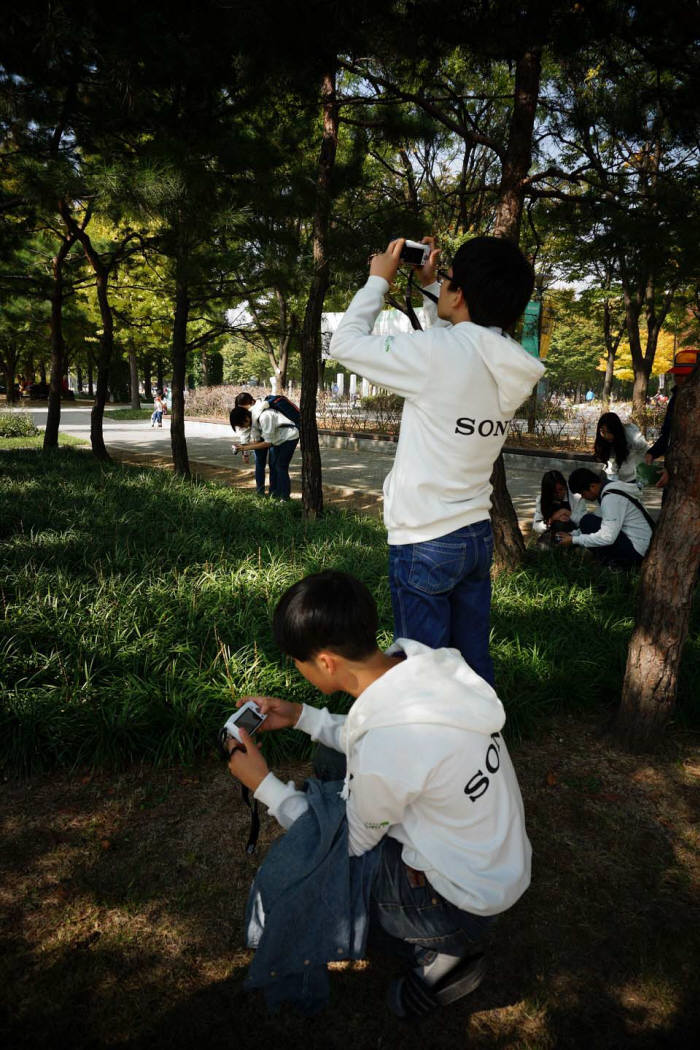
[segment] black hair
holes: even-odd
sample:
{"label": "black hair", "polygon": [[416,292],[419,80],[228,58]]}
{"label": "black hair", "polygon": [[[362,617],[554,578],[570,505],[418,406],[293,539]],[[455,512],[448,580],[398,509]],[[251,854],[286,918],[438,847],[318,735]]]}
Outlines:
{"label": "black hair", "polygon": [[252,419],[250,410],[242,406],[237,406],[231,410],[229,418],[231,427],[235,429],[239,427],[250,426]]}
{"label": "black hair", "polygon": [[560,506],[565,503],[568,507],[568,501],[565,496],[562,501],[555,495],[555,488],[556,484],[561,484],[566,488],[567,484],[564,476],[560,471],[552,470],[547,472],[543,475],[541,484],[540,507],[543,520],[547,523],[557,507],[555,507],[555,501]]}
{"label": "black hair", "polygon": [[508,239],[484,236],[473,238],[460,246],[453,259],[451,286],[457,285],[462,291],[469,311],[471,321],[482,326],[496,326],[506,329],[511,328],[525,309],[534,288],[534,270],[518,247]]}
{"label": "black hair", "polygon": [[[605,412],[598,420],[594,445],[594,454],[596,459],[601,462],[606,463],[610,460],[613,453],[619,467],[626,460],[629,452],[624,426],[618,415],[612,412]],[[600,436],[600,426],[605,426],[613,435],[612,442],[607,441]]]}
{"label": "black hair", "polygon": [[300,661],[306,661],[322,650],[329,650],[349,660],[361,660],[372,655],[377,649],[376,639],[378,616],[374,599],[365,585],[349,574],[340,571],[328,570],[305,577],[287,590],[278,603],[273,616],[273,631],[276,643],[281,652]]}
{"label": "black hair", "polygon": [[601,475],[587,468],[577,468],[570,474],[568,485],[572,493],[581,494],[584,490],[588,490],[592,483],[602,483],[603,479]]}
{"label": "black hair", "polygon": [[235,398],[234,405],[236,407],[246,407],[255,403],[255,398],[249,393],[244,391],[238,393]]}

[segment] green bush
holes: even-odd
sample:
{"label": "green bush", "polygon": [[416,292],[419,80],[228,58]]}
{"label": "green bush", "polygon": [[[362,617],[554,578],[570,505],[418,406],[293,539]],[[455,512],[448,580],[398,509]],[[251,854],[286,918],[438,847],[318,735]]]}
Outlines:
{"label": "green bush", "polygon": [[394,394],[378,394],[365,397],[362,400],[362,407],[368,411],[385,413],[389,412],[400,413],[403,406],[403,399],[400,395]]}
{"label": "green bush", "polygon": [[6,412],[0,414],[0,437],[20,437],[37,435],[39,431],[35,425],[30,415],[23,413],[14,413]]}

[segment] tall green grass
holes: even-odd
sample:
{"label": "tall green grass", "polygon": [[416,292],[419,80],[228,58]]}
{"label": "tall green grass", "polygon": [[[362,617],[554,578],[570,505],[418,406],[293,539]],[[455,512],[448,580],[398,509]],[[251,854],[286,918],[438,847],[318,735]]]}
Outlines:
{"label": "tall green grass", "polygon": [[[271,693],[318,704],[322,700],[276,651],[270,631],[271,614],[281,593],[302,575],[332,566],[362,577],[378,600],[382,645],[392,639],[384,528],[372,519],[329,513],[321,522],[304,523],[298,504],[276,504],[223,486],[187,483],[164,472],[101,464],[69,448],[46,456],[34,451],[0,452],[0,764],[9,772],[22,774],[55,766],[119,768],[141,761],[160,763],[190,762],[211,751],[216,731],[240,695]],[[511,735],[530,733],[555,709],[614,702],[619,694],[634,604],[628,583],[614,576],[603,594],[579,560],[542,555],[522,572],[498,579],[494,591],[492,646],[499,690],[507,709]],[[691,683],[700,666],[697,621],[687,645],[680,700],[690,710]],[[307,738],[291,733],[267,735],[265,745],[274,760],[294,752]],[[345,710],[349,698],[338,695],[329,700],[334,710]]]}

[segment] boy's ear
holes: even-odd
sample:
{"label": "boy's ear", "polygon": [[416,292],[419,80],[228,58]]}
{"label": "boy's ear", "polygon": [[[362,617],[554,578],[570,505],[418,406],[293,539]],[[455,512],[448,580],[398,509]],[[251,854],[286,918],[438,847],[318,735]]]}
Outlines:
{"label": "boy's ear", "polygon": [[327,675],[331,677],[336,673],[338,666],[338,656],[334,653],[326,650],[322,650],[317,653],[315,657],[318,667]]}

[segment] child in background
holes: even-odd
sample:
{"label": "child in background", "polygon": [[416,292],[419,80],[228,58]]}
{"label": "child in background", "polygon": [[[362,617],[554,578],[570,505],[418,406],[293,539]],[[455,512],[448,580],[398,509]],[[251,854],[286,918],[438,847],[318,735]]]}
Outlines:
{"label": "child in background", "polygon": [[162,428],[162,420],[164,409],[164,403],[160,395],[156,394],[154,398],[154,410],[151,417],[151,429],[157,424],[158,427]]}

